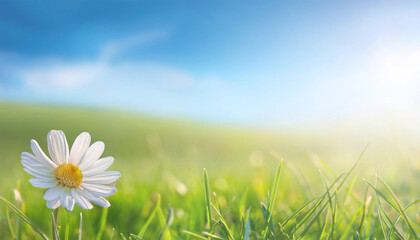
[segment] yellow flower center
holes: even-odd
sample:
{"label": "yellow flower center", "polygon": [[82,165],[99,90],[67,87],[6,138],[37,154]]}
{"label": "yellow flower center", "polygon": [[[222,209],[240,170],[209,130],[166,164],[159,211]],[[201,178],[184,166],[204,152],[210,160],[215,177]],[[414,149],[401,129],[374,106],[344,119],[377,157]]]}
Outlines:
{"label": "yellow flower center", "polygon": [[82,180],[82,173],[78,167],[70,163],[64,163],[57,167],[55,171],[55,176],[59,183],[60,184],[67,187],[72,188],[76,188],[81,184]]}

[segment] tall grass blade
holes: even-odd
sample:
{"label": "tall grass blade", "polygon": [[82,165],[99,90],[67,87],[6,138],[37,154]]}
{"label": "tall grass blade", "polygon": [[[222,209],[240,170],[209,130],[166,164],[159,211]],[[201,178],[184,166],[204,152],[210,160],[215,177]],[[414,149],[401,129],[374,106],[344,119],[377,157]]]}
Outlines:
{"label": "tall grass blade", "polygon": [[330,232],[331,239],[334,239],[334,233],[335,215],[335,211],[334,206],[332,200],[331,194],[329,193],[330,189],[329,189],[324,176],[323,175],[321,171],[320,170],[321,177],[323,181],[324,185],[326,189],[326,192],[328,197],[328,201],[330,206],[331,214],[331,234]]}
{"label": "tall grass blade", "polygon": [[48,238],[30,219],[20,210],[10,202],[6,199],[0,196],[0,200],[2,200],[5,205],[20,218],[26,223],[33,228],[33,230],[39,234],[43,239],[48,239]]}
{"label": "tall grass blade", "polygon": [[349,239],[348,236],[349,233],[353,226],[353,225],[356,221],[360,213],[363,209],[363,206],[359,208],[359,209],[353,216],[349,223],[347,223],[347,227],[342,232],[341,237],[338,239],[343,240]]}
{"label": "tall grass blade", "polygon": [[[399,219],[401,219],[401,214],[397,214],[399,215],[397,216],[392,224],[389,234],[391,234],[392,230],[393,230],[395,225],[398,223]],[[420,203],[420,200],[417,200],[413,202],[408,205],[404,208],[404,212],[408,210],[407,209],[414,205],[418,203]],[[415,222],[414,222],[410,219],[409,218],[410,222],[414,225],[412,226],[415,227],[416,231],[419,232],[420,230],[418,226],[417,226]]]}
{"label": "tall grass blade", "polygon": [[360,233],[362,229],[364,222],[367,210],[367,195],[369,187],[366,187],[364,195],[364,201],[362,205],[362,217],[358,228],[358,232]]}
{"label": "tall grass blade", "polygon": [[[364,149],[359,157],[353,165],[351,169],[344,175],[344,179],[342,180],[334,191],[334,192],[331,197],[334,197],[344,184],[348,178],[354,170],[364,155],[368,146],[368,144]],[[315,215],[304,229],[297,238],[299,239],[303,238],[303,237],[312,225],[323,211],[328,203],[329,202],[325,202],[321,207],[317,213]],[[336,180],[337,181],[343,175],[340,175]],[[324,193],[325,196],[328,193]],[[332,183],[334,184],[335,181]],[[331,189],[331,188],[332,187],[328,188]],[[301,226],[303,223],[300,225]]]}
{"label": "tall grass blade", "polygon": [[174,213],[173,208],[169,205],[167,214],[165,226],[162,231],[160,238],[160,240],[170,240],[171,238],[171,237],[170,233],[169,228],[173,221],[174,217]]}
{"label": "tall grass blade", "polygon": [[273,184],[271,190],[267,208],[267,213],[265,217],[265,229],[263,234],[263,238],[264,240],[267,236],[267,232],[269,231],[270,220],[271,220],[274,207],[274,205],[276,197],[281,174],[283,166],[283,160],[281,160],[275,176]]}
{"label": "tall grass blade", "polygon": [[[266,207],[263,202],[262,204],[261,202],[261,209],[263,213],[264,219],[266,219],[268,215],[268,212]],[[269,227],[270,233],[274,234],[274,224],[272,218],[271,218],[269,222]]]}
{"label": "tall grass blade", "polygon": [[382,178],[378,176],[379,180],[385,187],[391,195],[391,196],[395,203],[398,209],[397,210],[397,211],[403,218],[406,223],[409,227],[415,239],[417,239],[419,238],[416,231],[413,226],[401,205],[401,204],[393,191],[386,182]]}
{"label": "tall grass blade", "polygon": [[145,240],[143,238],[134,234],[130,234],[130,239],[131,237],[138,240]]}
{"label": "tall grass blade", "polygon": [[15,233],[15,231],[11,220],[10,215],[9,209],[6,209],[6,216],[8,225],[12,238],[16,240],[18,239]]}
{"label": "tall grass blade", "polygon": [[103,208],[102,211],[101,217],[100,221],[99,230],[97,234],[96,240],[101,240],[103,233],[105,229],[107,217],[108,212],[108,208]]}
{"label": "tall grass blade", "polygon": [[143,236],[151,222],[152,222],[157,212],[160,207],[161,203],[161,196],[159,195],[158,194],[156,206],[146,221],[146,222],[142,227],[137,235],[141,237]]}
{"label": "tall grass blade", "polygon": [[113,240],[115,228],[113,228],[111,234],[110,240]]}
{"label": "tall grass blade", "polygon": [[212,238],[214,239],[218,239],[225,240],[223,238],[216,235],[212,234],[208,232],[202,232],[202,234]]}
{"label": "tall grass blade", "polygon": [[[395,231],[394,231],[399,238],[401,239],[405,239],[405,237],[401,234],[397,228],[391,227],[392,222],[390,218],[383,208],[381,204],[380,203],[379,196],[393,208],[397,211],[397,207],[394,202],[386,197],[385,194],[384,194],[374,186],[372,184],[365,180],[370,187],[374,190],[377,195],[377,202],[380,212],[380,216],[384,216],[384,218],[383,219],[387,221],[383,221],[387,226],[390,229],[395,229]],[[385,236],[386,239],[390,239],[390,236],[385,234],[386,230],[384,230],[383,229]]]}
{"label": "tall grass blade", "polygon": [[203,173],[204,183],[205,199],[206,209],[206,213],[207,223],[209,227],[209,229],[211,229],[213,224],[212,221],[212,217],[211,202],[210,198],[211,198],[210,194],[210,190],[209,183],[208,174],[206,169],[204,169],[204,175]]}
{"label": "tall grass blade", "polygon": [[121,234],[120,232],[120,235],[123,240],[127,240],[127,239],[122,232]]}
{"label": "tall grass blade", "polygon": [[235,239],[232,233],[232,232],[228,226],[227,222],[220,212],[219,211],[213,204],[212,206],[216,213],[219,217],[220,221],[219,222],[222,228],[227,236],[229,240],[233,240]]}
{"label": "tall grass blade", "polygon": [[249,240],[249,237],[251,229],[251,209],[250,207],[247,211],[246,217],[247,215],[247,221],[245,227],[243,240]]}
{"label": "tall grass blade", "polygon": [[316,197],[312,199],[307,202],[300,207],[294,212],[286,219],[283,221],[282,226],[284,226],[292,219],[298,215],[309,205],[316,200],[320,198],[318,197]]}
{"label": "tall grass blade", "polygon": [[189,235],[199,239],[207,240],[209,239],[198,234],[185,230],[182,231],[182,232]]}

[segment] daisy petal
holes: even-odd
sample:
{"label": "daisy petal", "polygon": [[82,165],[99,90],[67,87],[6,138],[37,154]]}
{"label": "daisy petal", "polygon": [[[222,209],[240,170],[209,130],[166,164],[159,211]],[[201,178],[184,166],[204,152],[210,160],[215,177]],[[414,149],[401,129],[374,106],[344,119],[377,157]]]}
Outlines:
{"label": "daisy petal", "polygon": [[69,211],[72,211],[74,207],[75,202],[71,195],[70,191],[71,190],[67,188],[63,188],[60,195],[60,201],[62,206]]}
{"label": "daisy petal", "polygon": [[46,206],[51,209],[55,209],[59,207],[60,205],[60,200],[59,198],[57,199],[51,200],[46,202]]}
{"label": "daisy petal", "polygon": [[89,191],[85,189],[79,192],[84,196],[82,197],[84,197],[91,202],[103,207],[108,208],[106,207],[110,207],[110,202],[105,199],[101,197],[97,197],[95,196]]}
{"label": "daisy petal", "polygon": [[34,187],[47,188],[53,187],[57,185],[57,180],[54,178],[31,178],[29,181]]}
{"label": "daisy petal", "polygon": [[84,172],[83,173],[84,176],[89,176],[94,175],[98,173],[100,173],[104,171],[110,167],[114,161],[114,158],[110,156],[111,157],[106,157],[98,160],[87,170]]}
{"label": "daisy petal", "polygon": [[[57,166],[54,162],[49,159],[42,150],[39,145],[36,141],[32,139],[31,142],[31,148],[33,153],[34,153],[36,161],[46,166],[51,168],[51,167],[55,169]],[[30,156],[26,155],[28,154],[22,153],[22,157],[24,155],[28,157]]]}
{"label": "daisy petal", "polygon": [[119,172],[115,171],[107,171],[105,172],[99,173],[95,175],[86,177],[83,177],[82,180],[83,183],[94,184],[109,184],[115,182],[121,175]]}
{"label": "daisy petal", "polygon": [[97,142],[96,142],[89,147],[87,151],[79,165],[80,170],[84,171],[94,164],[99,158],[102,154],[104,150],[105,146],[103,142],[99,141]]}
{"label": "daisy petal", "polygon": [[91,202],[96,204],[102,207],[106,208],[110,207],[110,205],[109,201],[103,198],[99,197],[100,198],[95,198],[89,199]]}
{"label": "daisy petal", "polygon": [[40,170],[41,168],[32,167],[24,166],[24,171],[25,171],[33,176],[37,178],[53,178],[54,176],[54,174],[52,173],[42,172],[44,171]]}
{"label": "daisy petal", "polygon": [[[44,168],[42,169],[47,170],[45,166],[46,166],[46,164],[42,164],[36,160],[33,159],[37,159],[35,157],[28,153],[24,154],[25,152],[21,154],[21,160],[22,164],[30,165],[35,167]],[[48,169],[53,170],[54,168],[50,167],[52,168],[48,168]],[[25,154],[31,155],[31,157],[29,157]]]}
{"label": "daisy petal", "polygon": [[51,171],[55,169],[55,165],[49,158],[46,162],[44,159],[39,159],[33,155],[29,153],[25,152],[22,152],[21,156],[21,160],[22,164],[24,161],[27,165],[28,164],[35,166],[40,166],[45,170],[51,170]]}
{"label": "daisy petal", "polygon": [[78,166],[78,165],[82,159],[86,152],[89,147],[91,141],[91,137],[88,132],[83,132],[77,137],[72,146],[69,157],[69,163],[71,163],[74,165]]}
{"label": "daisy petal", "polygon": [[92,209],[93,207],[93,205],[85,198],[81,195],[80,190],[76,189],[71,189],[71,194],[76,203],[83,209]]}
{"label": "daisy petal", "polygon": [[61,198],[60,197],[61,191],[63,190],[63,186],[59,185],[55,185],[57,186],[50,188],[45,192],[44,197],[45,200],[50,201]]}
{"label": "daisy petal", "polygon": [[100,197],[105,197],[113,195],[117,190],[115,187],[105,186],[106,185],[90,184],[84,183],[80,186],[84,189],[88,190],[93,193],[94,193],[95,196]]}
{"label": "daisy petal", "polygon": [[53,169],[44,167],[43,165],[33,161],[27,160],[29,159],[22,158],[21,162],[23,166],[25,171],[30,174],[36,177],[41,178],[45,177],[50,178],[54,177],[54,174]]}
{"label": "daisy petal", "polygon": [[66,138],[63,132],[59,130],[52,130],[48,133],[47,137],[48,147],[49,153],[53,161],[59,165],[63,164],[68,162],[68,158],[69,154],[68,146]]}

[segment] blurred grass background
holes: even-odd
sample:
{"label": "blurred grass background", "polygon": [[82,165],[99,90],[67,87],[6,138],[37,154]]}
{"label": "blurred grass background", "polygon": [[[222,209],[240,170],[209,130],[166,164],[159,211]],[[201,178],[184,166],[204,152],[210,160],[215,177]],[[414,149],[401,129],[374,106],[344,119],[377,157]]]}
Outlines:
{"label": "blurred grass background", "polygon": [[[310,130],[273,130],[211,124],[179,119],[166,118],[100,109],[12,103],[2,102],[0,108],[0,194],[17,205],[46,232],[50,233],[50,210],[45,207],[44,190],[32,187],[28,181],[30,176],[24,172],[20,162],[20,154],[25,151],[30,152],[30,139],[36,139],[47,154],[46,135],[52,128],[65,131],[70,147],[79,133],[86,131],[92,135],[92,142],[102,140],[106,146],[104,156],[114,156],[115,162],[110,169],[120,171],[123,176],[117,183],[118,192],[109,198],[111,205],[104,234],[109,237],[114,227],[116,236],[120,233],[137,233],[154,207],[158,194],[161,195],[163,210],[170,204],[175,209],[175,220],[171,229],[174,239],[189,239],[179,232],[183,229],[200,232],[205,224],[204,198],[202,180],[203,167],[209,171],[211,189],[217,193],[221,206],[226,206],[234,196],[236,203],[228,216],[232,225],[239,222],[241,215],[248,206],[258,210],[260,202],[264,201],[280,158],[284,158],[286,166],[281,177],[274,217],[278,222],[312,197],[323,192],[324,188],[318,170],[322,167],[317,159],[321,159],[337,174],[349,169],[367,143],[370,142],[367,152],[353,176],[357,197],[361,199],[366,185],[363,178],[373,181],[376,169],[380,165],[382,175],[405,203],[415,200],[420,194],[420,149],[417,138],[409,132],[384,130],[375,132],[358,128],[358,136],[354,130],[324,127]],[[84,237],[91,240],[99,228],[100,207],[96,207],[90,211],[83,211],[76,206],[71,218],[72,225],[71,236],[76,237],[79,212],[84,214]],[[10,237],[5,214],[5,207],[1,204],[0,227],[0,236]],[[33,239],[32,231],[17,220],[13,223],[18,227],[21,239]],[[153,223],[145,235],[146,239],[154,239],[161,229]],[[18,189],[23,202],[17,201],[12,189]],[[349,213],[359,207],[351,204],[346,207]],[[263,219],[259,211],[252,211],[256,219]],[[64,211],[60,211],[60,221],[64,221]]]}

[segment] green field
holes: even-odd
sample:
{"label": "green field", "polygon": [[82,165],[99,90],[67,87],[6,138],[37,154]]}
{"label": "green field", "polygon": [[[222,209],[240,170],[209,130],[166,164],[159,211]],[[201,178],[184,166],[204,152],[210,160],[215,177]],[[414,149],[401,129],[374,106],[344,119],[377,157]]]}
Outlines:
{"label": "green field", "polygon": [[[112,203],[106,215],[102,208],[95,206],[93,210],[82,210],[76,206],[69,216],[70,239],[77,239],[79,227],[79,212],[83,213],[83,239],[95,239],[102,233],[102,239],[124,239],[145,229],[142,239],[201,239],[184,231],[195,233],[205,239],[218,239],[202,233],[208,232],[223,239],[248,239],[269,239],[415,239],[420,237],[420,204],[414,201],[420,199],[420,145],[413,134],[397,130],[377,132],[355,128],[347,130],[325,126],[316,130],[274,130],[218,125],[172,118],[154,117],[124,112],[71,107],[0,103],[0,195],[7,199],[25,214],[50,238],[51,234],[51,211],[45,207],[44,190],[32,187],[29,182],[30,175],[24,172],[20,159],[21,152],[30,152],[30,140],[35,138],[46,152],[46,135],[52,128],[65,131],[70,146],[79,133],[86,131],[90,133],[93,141],[101,140],[106,144],[104,156],[112,156],[116,159],[110,170],[120,171],[122,175],[116,185],[118,192],[107,199]],[[4,204],[0,202],[0,239],[12,239],[12,232],[19,239],[38,239],[39,235]],[[206,197],[203,178],[204,167],[208,173],[212,221],[210,230],[206,218]],[[59,232],[63,240],[66,224],[66,211],[60,208],[59,217]],[[273,186],[281,159],[283,166],[277,188]],[[261,201],[267,206],[272,219],[264,218]],[[369,142],[367,149],[354,171],[350,171]],[[268,194],[277,191],[275,199],[268,205]],[[20,192],[21,200],[16,198],[14,192]],[[106,216],[106,221],[101,224],[101,215]],[[168,214],[174,218],[166,224]],[[160,206],[153,212],[160,201]]]}

